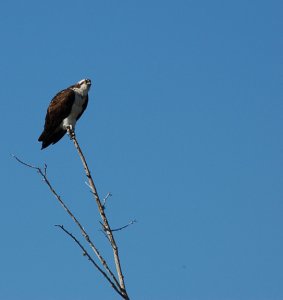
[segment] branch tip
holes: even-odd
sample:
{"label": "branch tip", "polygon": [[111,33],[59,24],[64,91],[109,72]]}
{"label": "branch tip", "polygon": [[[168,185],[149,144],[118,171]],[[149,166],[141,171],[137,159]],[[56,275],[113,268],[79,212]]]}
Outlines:
{"label": "branch tip", "polygon": [[38,170],[40,173],[41,169],[40,168],[33,165],[27,163],[17,157],[16,155],[12,154],[12,157],[16,160],[21,164],[27,167]]}
{"label": "branch tip", "polygon": [[119,231],[124,229],[134,224],[135,223],[137,223],[137,220],[135,219],[131,221],[128,223],[128,224],[116,229],[111,229],[112,232]]}
{"label": "branch tip", "polygon": [[103,210],[106,209],[106,202],[108,198],[112,196],[112,193],[110,192],[109,191],[105,197],[102,202],[102,206]]}

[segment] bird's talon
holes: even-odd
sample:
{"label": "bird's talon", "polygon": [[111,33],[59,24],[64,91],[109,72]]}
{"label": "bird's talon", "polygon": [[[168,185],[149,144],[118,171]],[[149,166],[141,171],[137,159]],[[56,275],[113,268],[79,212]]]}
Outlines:
{"label": "bird's talon", "polygon": [[72,138],[73,140],[75,136],[74,129],[73,131],[72,126],[68,126],[67,129],[67,133],[72,141]]}

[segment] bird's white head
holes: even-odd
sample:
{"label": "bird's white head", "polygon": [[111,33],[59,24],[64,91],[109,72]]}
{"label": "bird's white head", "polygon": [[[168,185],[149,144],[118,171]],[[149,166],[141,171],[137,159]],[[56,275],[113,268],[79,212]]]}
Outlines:
{"label": "bird's white head", "polygon": [[91,80],[89,79],[83,79],[81,80],[76,84],[72,87],[73,90],[78,93],[82,95],[82,96],[86,96],[91,86]]}

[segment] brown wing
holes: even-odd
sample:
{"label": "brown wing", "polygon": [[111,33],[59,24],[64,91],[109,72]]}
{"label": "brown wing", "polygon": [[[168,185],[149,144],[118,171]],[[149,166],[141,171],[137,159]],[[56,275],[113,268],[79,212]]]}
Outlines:
{"label": "brown wing", "polygon": [[66,117],[70,114],[72,106],[74,102],[75,98],[75,92],[69,88],[58,93],[52,100],[48,108],[45,120],[44,130],[53,130],[57,128]]}
{"label": "brown wing", "polygon": [[55,135],[58,130],[60,129],[59,126],[63,120],[65,118],[70,114],[72,106],[74,102],[75,98],[75,93],[73,90],[69,89],[65,89],[57,94],[52,100],[47,110],[47,113],[45,119],[44,131],[43,131],[38,140],[43,141],[47,139],[50,140],[51,137]]}

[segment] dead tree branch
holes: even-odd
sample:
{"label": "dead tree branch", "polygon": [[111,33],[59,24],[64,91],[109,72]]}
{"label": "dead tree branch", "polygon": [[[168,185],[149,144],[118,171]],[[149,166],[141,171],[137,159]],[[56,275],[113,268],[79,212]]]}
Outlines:
{"label": "dead tree branch", "polygon": [[[135,220],[130,221],[128,224],[127,224],[118,228],[112,229],[111,228],[112,232],[119,231],[120,231],[132,225],[138,221]],[[104,224],[102,222],[98,222],[100,223],[102,227],[104,232],[107,232],[107,230],[108,229],[104,228]]]}
{"label": "dead tree branch", "polygon": [[75,134],[73,130],[69,128],[68,133],[72,140],[82,162],[86,175],[88,179],[88,184],[96,201],[97,205],[101,218],[103,222],[103,226],[113,249],[113,253],[116,269],[118,275],[119,281],[119,286],[125,300],[129,298],[126,291],[125,285],[124,278],[122,271],[118,249],[114,236],[105,213],[104,207],[100,199],[95,185],[89,169],[84,155],[80,147]]}
{"label": "dead tree branch", "polygon": [[135,220],[133,220],[128,223],[128,224],[118,228],[114,229],[112,229],[112,232],[117,231],[123,230],[124,229],[132,225],[138,221]]}
{"label": "dead tree branch", "polygon": [[75,236],[67,230],[65,229],[63,225],[54,225],[57,227],[61,228],[67,235],[71,237],[78,246],[82,249],[83,253],[83,255],[87,257],[90,262],[97,268],[99,272],[103,274],[103,275],[106,279],[111,285],[115,291],[123,297],[123,295],[119,290],[116,285],[109,277],[99,266],[94,260],[83,246]]}
{"label": "dead tree branch", "polygon": [[[12,155],[19,163],[23,165],[32,169],[36,170],[43,179],[43,180],[47,185],[52,193],[64,209],[67,212],[74,222],[79,228],[83,236],[103,266],[107,272],[109,276],[106,277],[106,278],[110,283],[113,288],[125,299],[130,299],[125,295],[124,288],[121,287],[116,277],[109,267],[105,260],[100,253],[94,243],[90,240],[89,236],[82,225],[70,210],[55,190],[51,184],[47,176],[47,166],[45,163],[44,169],[27,163],[23,161],[16,156]],[[104,277],[106,273],[99,268],[98,270],[101,272]],[[73,236],[69,234],[76,242],[80,245],[74,238]],[[66,233],[68,232],[64,230]],[[111,281],[110,276],[112,279]]]}
{"label": "dead tree branch", "polygon": [[103,209],[106,209],[106,203],[109,197],[113,196],[112,195],[109,191],[103,200],[102,205]]}

